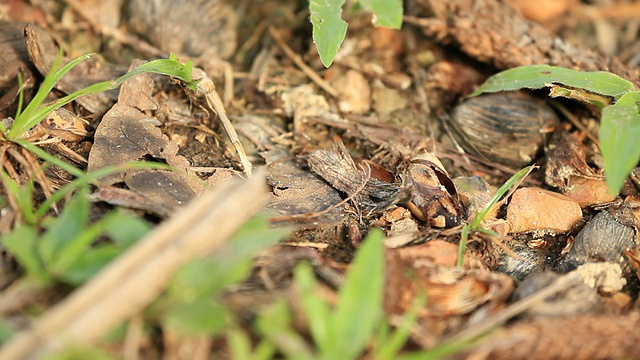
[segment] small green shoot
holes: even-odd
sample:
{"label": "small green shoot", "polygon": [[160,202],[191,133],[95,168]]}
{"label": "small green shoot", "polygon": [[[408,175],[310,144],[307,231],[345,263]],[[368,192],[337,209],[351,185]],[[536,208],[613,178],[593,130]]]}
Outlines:
{"label": "small green shoot", "polygon": [[346,275],[345,280],[340,289],[335,309],[330,309],[328,305],[314,293],[315,281],[311,268],[306,264],[297,268],[294,273],[305,312],[308,317],[311,334],[323,359],[355,359],[364,352],[383,316],[382,307],[384,278],[383,237],[381,230],[372,230],[357,253]]}
{"label": "small green shoot", "polygon": [[45,99],[59,81],[74,67],[81,62],[90,58],[91,54],[82,55],[62,66],[62,52],[60,52],[54,61],[51,69],[44,79],[34,97],[23,111],[21,107],[23,95],[20,93],[19,102],[20,106],[16,114],[13,124],[10,129],[0,129],[7,140],[14,140],[22,136],[45,118],[50,112],[67,104],[82,96],[99,93],[117,88],[125,81],[134,76],[145,73],[154,73],[172,76],[181,80],[194,91],[199,80],[191,78],[192,62],[188,61],[184,64],[180,63],[173,54],[169,59],[161,59],[153,60],[141,65],[113,81],[106,81],[94,84],[66,96],[48,105],[43,105]]}
{"label": "small green shoot", "polygon": [[640,147],[637,142],[640,132],[640,92],[636,91],[634,84],[613,74],[606,72],[585,72],[545,65],[531,65],[518,67],[501,72],[491,77],[470,96],[475,96],[487,92],[510,91],[526,88],[531,89],[552,88],[551,96],[561,96],[573,98],[596,106],[601,109],[601,121],[599,137],[600,146],[604,161],[604,171],[608,188],[611,194],[619,193],[627,177],[640,160]]}
{"label": "small green shoot", "polygon": [[[88,188],[85,186],[69,201],[58,218],[46,218],[41,222],[44,229],[41,233],[39,226],[32,224],[23,224],[7,235],[3,236],[0,241],[7,251],[13,255],[21,266],[26,270],[28,278],[43,286],[48,286],[55,281],[77,285],[91,277],[107,263],[147,232],[151,228],[145,221],[120,211],[112,211],[93,224],[89,224],[89,209]],[[102,233],[112,238],[112,243],[106,243],[96,246],[91,246]],[[127,231],[115,231],[119,229]]]}
{"label": "small green shoot", "polygon": [[462,268],[464,261],[464,254],[465,252],[469,234],[473,231],[479,231],[491,236],[496,236],[498,235],[485,229],[480,228],[480,226],[484,220],[501,198],[511,189],[518,185],[535,167],[533,166],[529,166],[522,169],[508,179],[496,192],[490,199],[488,203],[484,206],[482,210],[476,214],[471,224],[464,224],[461,231],[461,237],[458,250],[458,255],[457,266]]}
{"label": "small green shoot", "polygon": [[[341,45],[345,38],[347,30],[347,24],[341,17],[343,4],[346,0],[311,0],[309,4],[310,20],[313,27],[313,32],[312,36],[322,62],[325,67],[329,67],[332,63]],[[359,4],[365,9],[372,12],[374,16],[374,21],[376,25],[399,29],[401,27],[403,12],[402,0],[359,0]]]}

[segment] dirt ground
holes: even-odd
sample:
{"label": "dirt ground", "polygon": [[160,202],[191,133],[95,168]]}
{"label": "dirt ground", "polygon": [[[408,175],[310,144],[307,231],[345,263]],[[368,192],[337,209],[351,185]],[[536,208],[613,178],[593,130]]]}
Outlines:
{"label": "dirt ground", "polygon": [[[181,171],[173,172],[134,168],[99,179],[91,194],[93,219],[115,206],[131,209],[159,225],[210,188],[221,188],[236,178],[265,177],[270,191],[264,206],[272,211],[271,223],[296,229],[283,243],[261,254],[253,276],[225,299],[241,318],[250,318],[256,306],[287,293],[294,266],[310,260],[331,293],[369,230],[377,226],[385,231],[385,312],[390,319],[406,313],[420,292],[429,299],[419,314],[408,348],[428,349],[448,340],[468,339],[494,327],[492,334],[456,357],[475,359],[525,358],[590,359],[640,358],[638,283],[640,206],[638,169],[633,171],[619,195],[607,193],[598,143],[599,111],[573,100],[547,98],[546,90],[466,97],[494,72],[522,65],[546,64],[588,71],[607,70],[640,85],[639,59],[640,3],[623,0],[495,0],[407,0],[402,30],[373,27],[371,13],[345,10],[349,32],[331,68],[324,68],[313,45],[306,1],[286,0],[242,1],[167,0],[156,6],[147,1],[97,0],[35,1],[9,0],[0,5],[0,70],[0,111],[3,119],[14,115],[17,106],[16,73],[23,71],[27,98],[32,95],[55,56],[57,45],[65,49],[68,60],[89,52],[97,54],[71,71],[49,96],[53,99],[99,81],[114,79],[142,61],[175,53],[192,60],[213,80],[221,100],[215,114],[205,101],[164,76],[141,75],[126,82],[119,90],[81,98],[46,118],[39,133],[42,148],[89,172],[135,160],[157,160]],[[15,263],[8,257],[0,305],[4,316],[20,319],[25,308],[37,305],[46,309],[71,290],[63,288],[27,299],[8,290],[17,276]],[[487,231],[471,231],[461,266],[457,266],[462,225],[469,224],[502,184],[524,167],[536,164],[529,175],[494,206],[480,226]],[[47,185],[53,190],[69,182],[73,176],[53,166],[47,170],[35,196],[44,201]],[[29,174],[17,153],[3,149],[3,159],[21,180]],[[3,209],[0,234],[10,233],[18,214]],[[242,150],[232,142],[219,118],[228,117],[238,135]],[[228,217],[245,218],[242,207]],[[245,207],[260,206],[247,197]],[[239,155],[244,152],[251,168]]]}

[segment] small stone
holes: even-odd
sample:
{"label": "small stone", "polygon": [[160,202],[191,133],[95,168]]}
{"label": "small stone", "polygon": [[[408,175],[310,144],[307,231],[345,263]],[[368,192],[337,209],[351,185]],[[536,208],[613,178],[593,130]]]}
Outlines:
{"label": "small stone", "polygon": [[534,233],[539,235],[564,233],[570,231],[582,218],[582,212],[579,204],[566,196],[539,188],[532,187],[530,188],[522,188],[515,191],[507,208],[507,222],[510,224],[510,233]]}

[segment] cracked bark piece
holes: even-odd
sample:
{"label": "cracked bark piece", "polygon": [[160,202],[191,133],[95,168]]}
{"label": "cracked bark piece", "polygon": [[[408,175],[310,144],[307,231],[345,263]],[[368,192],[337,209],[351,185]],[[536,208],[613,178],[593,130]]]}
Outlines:
{"label": "cracked bark piece", "polygon": [[288,150],[281,146],[277,147],[264,153],[268,169],[267,182],[272,188],[272,194],[268,202],[268,208],[273,209],[277,215],[276,220],[291,221],[298,223],[307,223],[332,225],[343,221],[343,217],[345,205],[335,206],[343,200],[337,191],[312,173],[304,170],[302,166]]}
{"label": "cracked bark piece", "polygon": [[372,176],[373,167],[365,165],[356,165],[342,142],[338,141],[331,150],[316,150],[309,154],[307,161],[312,171],[324,179],[336,189],[349,196],[353,196],[353,202],[355,206],[364,211],[376,211],[381,210],[392,204],[397,200],[397,196],[400,192],[400,188],[397,184],[384,181]]}
{"label": "cracked bark piece", "polygon": [[[143,169],[130,170],[107,176],[99,180],[100,187],[112,186],[117,183],[125,183],[130,190],[146,198],[137,205],[128,203],[133,207],[149,210],[157,214],[167,214],[166,208],[172,209],[188,201],[203,190],[204,185],[189,173],[189,162],[186,158],[177,155],[178,146],[167,138],[156,125],[159,121],[146,115],[142,110],[157,107],[151,96],[155,85],[151,77],[147,75],[140,75],[126,81],[123,85],[119,100],[106,114],[96,130],[93,146],[89,155],[88,171],[93,171],[109,166],[113,166],[149,158],[163,160],[174,169],[183,173]],[[118,200],[111,199],[114,204]],[[154,208],[148,204],[155,204]]]}

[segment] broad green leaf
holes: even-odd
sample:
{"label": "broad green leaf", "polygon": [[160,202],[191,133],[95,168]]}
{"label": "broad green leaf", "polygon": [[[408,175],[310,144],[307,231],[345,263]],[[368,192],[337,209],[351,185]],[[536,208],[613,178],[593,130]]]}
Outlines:
{"label": "broad green leaf", "polygon": [[7,251],[15,257],[18,262],[27,272],[27,274],[39,280],[47,281],[48,277],[39,258],[36,246],[38,235],[36,228],[28,225],[23,225],[14,229],[11,233],[4,235],[1,239],[2,244]]}
{"label": "broad green leaf", "polygon": [[111,245],[103,246],[92,248],[85,252],[68,266],[60,276],[60,280],[73,285],[78,285],[83,283],[95,275],[106,265],[120,254],[124,250]]}
{"label": "broad green leaf", "polygon": [[[294,271],[294,277],[298,295],[300,296],[301,303],[308,320],[308,325],[313,339],[320,352],[326,356],[337,350],[336,345],[336,336],[332,322],[333,317],[330,312],[329,306],[317,293],[315,276],[310,265],[306,263],[301,263]],[[339,357],[339,354],[334,355]]]}
{"label": "broad green leaf", "polygon": [[333,322],[333,326],[340,355],[346,359],[355,358],[363,352],[372,336],[383,314],[384,262],[383,242],[384,236],[381,230],[373,229],[364,241],[362,246],[358,250],[339,291],[339,296]]}
{"label": "broad green leaf", "polygon": [[342,10],[342,6],[345,0],[310,0],[309,6],[310,16],[310,20],[313,26],[312,32],[312,36],[322,62],[325,67],[329,67],[332,63],[338,50],[346,35],[347,25],[341,18]]}
{"label": "broad green leaf", "polygon": [[617,100],[623,95],[627,93],[635,90],[633,83],[608,72],[585,72],[558,67],[554,67],[547,65],[528,65],[514,68],[503,71],[491,77],[475,91],[469,96],[475,96],[488,92],[511,91],[517,90],[525,88],[530,89],[539,89],[551,86],[551,84],[558,84],[576,89],[580,89],[597,94],[612,97]]}
{"label": "broad green leaf", "polygon": [[366,9],[370,11],[374,14],[374,24],[378,26],[382,26],[396,29],[400,29],[402,25],[403,15],[403,5],[402,0],[360,0],[360,4]]}
{"label": "broad green leaf", "polygon": [[610,193],[617,194],[622,187],[631,170],[636,167],[640,159],[640,145],[637,140],[640,139],[640,113],[636,102],[640,102],[640,93],[634,92],[624,96],[614,105],[604,108],[602,112],[600,131],[599,136],[600,146],[604,161],[604,167],[607,185]]}
{"label": "broad green leaf", "polygon": [[87,195],[87,189],[85,187],[71,198],[60,215],[56,218],[50,218],[47,222],[47,229],[44,235],[39,239],[38,250],[43,263],[48,266],[60,261],[59,255],[69,246],[74,246],[74,242],[83,241],[80,236],[86,228],[89,214],[90,204]]}
{"label": "broad green leaf", "polygon": [[172,295],[181,299],[191,299],[206,296],[211,296],[225,287],[244,279],[251,271],[253,258],[257,252],[277,242],[285,234],[286,229],[275,229],[270,226],[266,216],[262,214],[253,218],[243,225],[233,237],[220,249],[210,256],[190,262],[181,269],[171,283],[169,289]]}
{"label": "broad green leaf", "polygon": [[209,299],[202,298],[187,302],[181,302],[173,305],[163,316],[163,321],[164,325],[169,327],[181,334],[190,335],[215,335],[221,332],[228,324],[228,311],[220,305]]}
{"label": "broad green leaf", "polygon": [[261,340],[252,352],[252,342],[246,332],[238,328],[233,328],[226,331],[226,338],[229,349],[231,359],[269,360],[274,358],[276,350],[275,345],[266,339]]}
{"label": "broad green leaf", "polygon": [[124,248],[128,247],[136,242],[149,232],[151,228],[150,224],[143,219],[121,210],[115,210],[104,217],[101,221],[103,224],[104,230],[111,240],[120,247]]}

